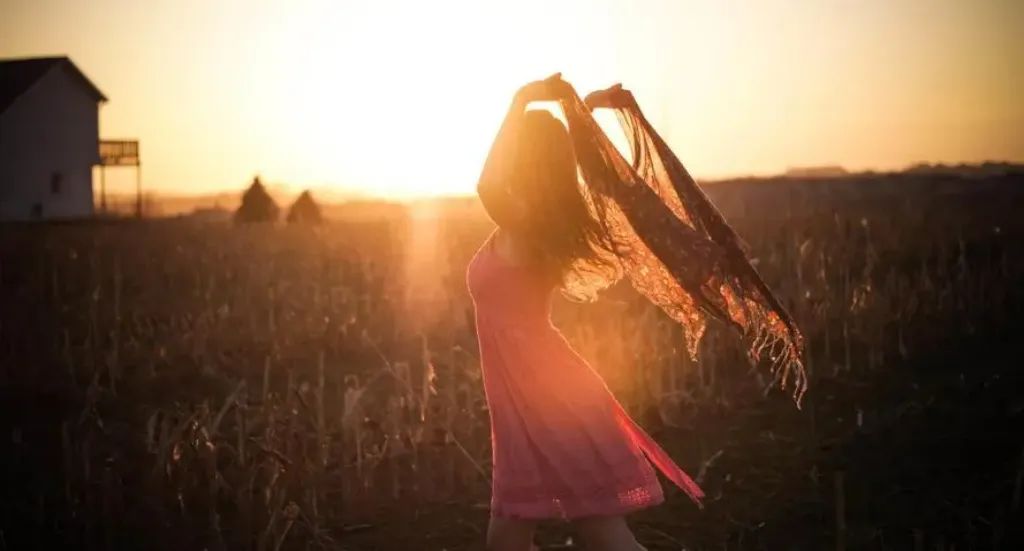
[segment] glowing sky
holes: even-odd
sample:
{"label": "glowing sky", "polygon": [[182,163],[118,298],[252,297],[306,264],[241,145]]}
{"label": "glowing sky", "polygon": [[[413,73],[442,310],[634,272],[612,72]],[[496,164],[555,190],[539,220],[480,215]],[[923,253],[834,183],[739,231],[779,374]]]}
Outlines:
{"label": "glowing sky", "polygon": [[512,1],[147,0],[0,0],[0,57],[68,54],[111,100],[101,108],[101,135],[140,138],[146,188],[168,194],[239,188],[258,171],[265,180],[297,186],[327,186],[389,196],[469,192],[513,90],[522,83],[560,70],[582,93],[620,80],[633,90],[649,117],[697,177],[779,172],[791,166],[841,164],[851,169],[892,169],[918,162],[975,162],[989,159],[1024,160],[1024,2],[943,0],[672,1],[640,0]]}

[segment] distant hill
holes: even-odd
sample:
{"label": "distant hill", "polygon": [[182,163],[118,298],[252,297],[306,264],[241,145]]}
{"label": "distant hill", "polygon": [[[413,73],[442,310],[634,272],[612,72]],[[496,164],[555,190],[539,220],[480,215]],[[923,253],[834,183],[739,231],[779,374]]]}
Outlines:
{"label": "distant hill", "polygon": [[986,162],[981,164],[960,164],[952,165],[923,163],[912,166],[903,172],[907,174],[924,175],[951,175],[970,178],[1024,174],[1024,165],[1004,162]]}
{"label": "distant hill", "polygon": [[[777,176],[704,180],[700,182],[720,210],[740,213],[779,208],[781,213],[790,211],[794,200],[803,207],[832,208],[828,205],[896,194],[907,195],[950,195],[991,185],[1019,187],[1024,191],[1024,165],[1004,162],[986,162],[979,164],[918,164],[901,171],[883,172],[850,172],[839,166],[794,167]],[[397,216],[429,216],[435,213],[479,213],[479,204],[473,196],[431,198],[403,202],[364,196],[327,187],[311,188],[326,219],[365,220],[391,219]],[[223,221],[238,207],[244,187],[240,185],[238,190],[197,195],[167,195],[147,193],[144,200],[148,216],[188,216],[205,221]],[[294,201],[300,192],[285,185],[268,184],[267,191],[279,204],[286,205]],[[128,214],[134,206],[134,195],[108,195],[108,204],[124,204]],[[787,206],[777,203],[786,196]]]}
{"label": "distant hill", "polygon": [[795,176],[788,173],[772,177],[749,177],[700,182],[704,191],[719,210],[728,217],[785,218],[815,213],[824,213],[853,208],[871,208],[875,205],[897,201],[923,211],[931,204],[953,201],[959,204],[995,197],[1010,203],[1024,201],[1024,165],[1008,163],[984,163],[972,165],[916,165],[902,171],[884,172],[849,172],[839,176],[812,176],[813,171]]}
{"label": "distant hill", "polygon": [[804,178],[839,177],[845,176],[849,174],[847,170],[840,166],[820,166],[818,167],[796,167],[788,169],[783,175],[787,177]]}
{"label": "distant hill", "polygon": [[1012,175],[1024,175],[1024,164],[990,161],[977,164],[941,164],[919,163],[902,170],[890,171],[870,171],[852,172],[838,165],[831,165],[789,168],[782,174],[775,176],[757,176],[724,178],[709,180],[702,180],[701,183],[712,184],[722,182],[751,181],[773,181],[781,179],[816,179],[825,180],[844,177],[857,178],[887,176],[949,176],[965,178],[981,178]]}

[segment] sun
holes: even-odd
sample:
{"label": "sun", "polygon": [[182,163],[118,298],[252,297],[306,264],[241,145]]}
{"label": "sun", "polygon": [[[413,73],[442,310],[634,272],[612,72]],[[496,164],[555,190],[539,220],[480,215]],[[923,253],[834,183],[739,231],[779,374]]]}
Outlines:
{"label": "sun", "polygon": [[[584,95],[589,87],[609,85],[600,57],[581,50],[577,41],[588,37],[563,38],[567,34],[531,9],[500,9],[487,3],[447,4],[402,2],[399,16],[384,5],[362,10],[339,38],[325,29],[307,28],[306,33],[322,38],[312,46],[317,56],[305,55],[310,43],[297,43],[293,51],[276,51],[270,56],[288,67],[288,86],[272,86],[260,92],[276,94],[274,103],[290,106],[290,117],[276,120],[274,144],[285,144],[273,155],[290,159],[288,170],[326,181],[329,185],[379,197],[401,199],[473,193],[481,166],[515,90],[524,83],[561,71]],[[522,29],[538,30],[532,39]]]}

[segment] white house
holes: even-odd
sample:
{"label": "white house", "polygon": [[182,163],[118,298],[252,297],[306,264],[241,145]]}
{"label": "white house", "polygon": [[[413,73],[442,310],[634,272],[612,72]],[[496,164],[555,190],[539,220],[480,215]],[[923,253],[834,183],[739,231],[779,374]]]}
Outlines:
{"label": "white house", "polygon": [[67,57],[0,60],[0,220],[23,220],[88,217],[94,213],[92,167],[99,163],[98,107],[106,98]]}

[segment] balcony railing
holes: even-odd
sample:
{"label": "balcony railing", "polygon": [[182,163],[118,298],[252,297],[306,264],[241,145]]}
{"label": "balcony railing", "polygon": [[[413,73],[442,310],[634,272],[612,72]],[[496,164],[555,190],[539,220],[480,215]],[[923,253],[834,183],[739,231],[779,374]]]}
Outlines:
{"label": "balcony railing", "polygon": [[100,165],[105,166],[140,166],[139,145],[138,140],[101,140],[99,143],[99,151]]}

